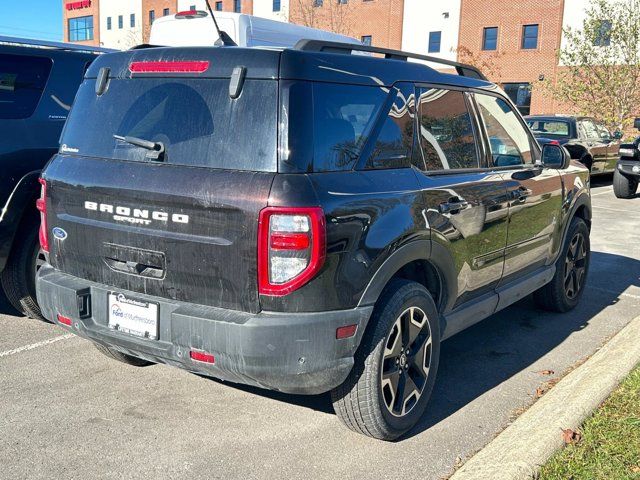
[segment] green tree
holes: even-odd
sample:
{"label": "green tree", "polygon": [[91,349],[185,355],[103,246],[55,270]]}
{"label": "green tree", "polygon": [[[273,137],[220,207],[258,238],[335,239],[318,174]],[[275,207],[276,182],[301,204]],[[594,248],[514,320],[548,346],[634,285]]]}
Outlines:
{"label": "green tree", "polygon": [[543,89],[560,102],[573,108],[579,114],[593,116],[605,122],[611,130],[626,129],[632,124],[634,116],[640,114],[640,0],[592,0],[586,12],[586,17],[581,28],[577,29],[568,28],[564,30],[564,41],[558,55],[560,66],[556,80],[543,83]]}

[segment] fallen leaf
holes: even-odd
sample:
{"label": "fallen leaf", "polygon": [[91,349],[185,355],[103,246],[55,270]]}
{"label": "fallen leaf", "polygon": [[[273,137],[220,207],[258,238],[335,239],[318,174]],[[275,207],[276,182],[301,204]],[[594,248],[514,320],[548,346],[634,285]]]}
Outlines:
{"label": "fallen leaf", "polygon": [[640,465],[638,466],[633,466],[631,469],[632,472],[635,473],[640,473]]}
{"label": "fallen leaf", "polygon": [[546,393],[547,389],[544,387],[538,387],[535,394],[536,398],[540,398],[541,397]]}
{"label": "fallen leaf", "polygon": [[547,376],[554,375],[555,372],[552,370],[544,370],[536,373]]}
{"label": "fallen leaf", "polygon": [[571,429],[563,429],[562,432],[562,437],[565,444],[569,445],[573,445],[579,443],[582,437],[580,432],[579,431],[575,431]]}

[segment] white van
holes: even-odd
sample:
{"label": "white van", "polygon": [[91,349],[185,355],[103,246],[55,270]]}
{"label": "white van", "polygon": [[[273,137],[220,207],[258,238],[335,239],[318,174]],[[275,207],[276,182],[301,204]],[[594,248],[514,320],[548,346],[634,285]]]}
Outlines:
{"label": "white van", "polygon": [[[229,12],[214,12],[215,17],[220,29],[228,34],[238,46],[245,47],[263,46],[268,47],[293,47],[300,39],[310,39],[360,44],[356,39],[326,31],[249,15]],[[150,44],[160,46],[212,46],[219,37],[209,13],[202,11],[192,15],[181,13],[165,16],[154,21],[151,29]]]}

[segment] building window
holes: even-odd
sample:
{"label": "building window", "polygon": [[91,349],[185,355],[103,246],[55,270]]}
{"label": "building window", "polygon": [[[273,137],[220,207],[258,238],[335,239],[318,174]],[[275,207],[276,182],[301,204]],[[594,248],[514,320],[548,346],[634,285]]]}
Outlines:
{"label": "building window", "polygon": [[372,36],[370,35],[365,35],[367,36],[362,36],[361,39],[363,45],[370,46],[372,45]]}
{"label": "building window", "polygon": [[522,49],[537,49],[538,45],[538,36],[539,24],[533,24],[531,25],[524,25],[522,32]]}
{"label": "building window", "polygon": [[163,11],[163,16],[168,16],[170,13],[170,9],[168,8],[164,8]]}
{"label": "building window", "polygon": [[439,53],[441,49],[441,31],[435,31],[429,33],[428,52],[431,53]]}
{"label": "building window", "polygon": [[121,15],[119,16],[118,17],[118,28],[121,29],[123,28],[123,16]]}
{"label": "building window", "polygon": [[135,14],[131,14],[130,17],[130,27],[133,28],[135,27]]}
{"label": "building window", "polygon": [[348,0],[337,0],[337,3],[340,4],[347,4],[348,2]]}
{"label": "building window", "polygon": [[530,115],[531,95],[532,87],[530,83],[505,83],[503,86],[504,91],[518,108],[522,115]]}
{"label": "building window", "polygon": [[191,11],[195,11],[196,9],[196,5],[191,5],[189,9]]}
{"label": "building window", "polygon": [[498,27],[485,27],[483,33],[482,50],[492,51],[497,49]]}
{"label": "building window", "polygon": [[323,0],[314,0],[314,7],[322,7],[323,5]]}
{"label": "building window", "polygon": [[68,37],[71,42],[79,41],[94,40],[93,23],[93,16],[86,16],[84,17],[70,18],[68,21]]}
{"label": "building window", "polygon": [[223,2],[221,1],[216,1],[215,6],[215,10],[218,11],[222,11],[223,9]]}
{"label": "building window", "polygon": [[107,17],[107,21],[106,26],[107,24],[107,30],[111,30],[112,28],[112,19],[111,17]]}
{"label": "building window", "polygon": [[273,0],[273,11],[275,12],[279,12],[281,9],[281,1],[279,0]]}
{"label": "building window", "polygon": [[593,45],[602,47],[605,46],[610,46],[611,42],[611,33],[612,25],[611,21],[606,20],[601,22],[597,28],[594,40]]}
{"label": "building window", "polygon": [[241,13],[241,0],[234,0],[234,12],[239,13]]}
{"label": "building window", "polygon": [[149,13],[149,24],[153,24],[153,23],[155,20],[155,10],[150,10]]}

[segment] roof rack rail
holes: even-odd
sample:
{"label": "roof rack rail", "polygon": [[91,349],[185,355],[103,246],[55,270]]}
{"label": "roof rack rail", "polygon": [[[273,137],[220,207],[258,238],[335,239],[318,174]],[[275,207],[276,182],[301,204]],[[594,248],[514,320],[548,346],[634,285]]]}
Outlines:
{"label": "roof rack rail", "polygon": [[445,59],[397,50],[375,47],[371,46],[328,41],[303,39],[298,42],[293,49],[297,50],[336,53],[346,53],[350,54],[354,51],[382,54],[388,59],[407,61],[411,58],[440,64],[453,67],[460,76],[489,81],[479,69],[473,66]]}
{"label": "roof rack rail", "polygon": [[33,46],[43,48],[49,48],[62,50],[87,52],[94,53],[108,53],[118,51],[116,50],[88,45],[83,45],[34,39],[5,36],[0,35],[0,44],[8,44],[22,46]]}

